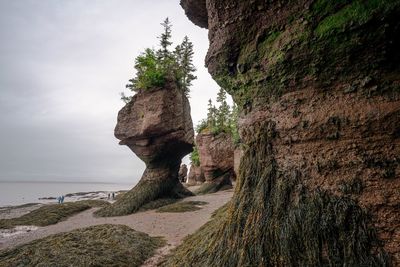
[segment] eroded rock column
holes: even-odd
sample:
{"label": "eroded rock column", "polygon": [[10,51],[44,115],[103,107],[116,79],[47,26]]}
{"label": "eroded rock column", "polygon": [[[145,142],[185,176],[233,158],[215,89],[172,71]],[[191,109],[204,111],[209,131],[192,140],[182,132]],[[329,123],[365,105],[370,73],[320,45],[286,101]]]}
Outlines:
{"label": "eroded rock column", "polygon": [[139,91],[133,98],[118,114],[118,122],[115,129],[115,136],[121,140],[119,144],[128,146],[139,158],[145,162],[146,168],[140,181],[135,187],[112,205],[97,212],[102,216],[112,216],[129,214],[136,211],[143,205],[160,198],[179,198],[193,194],[183,187],[178,178],[178,174],[182,158],[193,150],[194,136],[193,126],[191,118],[189,102],[184,93],[171,82],[163,88],[157,88]]}

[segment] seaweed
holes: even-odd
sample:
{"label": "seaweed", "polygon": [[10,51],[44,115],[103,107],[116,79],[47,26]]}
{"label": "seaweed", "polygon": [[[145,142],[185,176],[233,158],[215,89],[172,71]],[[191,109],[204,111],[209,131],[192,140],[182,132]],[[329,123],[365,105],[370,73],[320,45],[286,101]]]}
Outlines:
{"label": "seaweed", "polygon": [[0,258],[1,266],[140,266],[147,259],[154,255],[156,249],[166,244],[162,238],[151,237],[144,233],[138,232],[126,226],[120,225],[99,225],[54,235],[25,244],[12,249],[4,250],[0,251]]}
{"label": "seaweed", "polygon": [[200,186],[194,193],[197,195],[201,195],[213,193],[220,191],[227,190],[232,188],[231,180],[230,180],[232,176],[232,171],[228,171],[223,174],[219,176],[218,176],[211,181],[207,181]]}
{"label": "seaweed", "polygon": [[17,218],[7,219],[0,219],[0,229],[7,229],[12,228],[19,225],[25,225],[46,226],[54,224],[66,219],[71,216],[75,214],[93,207],[106,206],[110,204],[104,201],[98,200],[84,200],[86,201],[69,202],[61,204],[53,204],[45,205],[26,214],[22,216]]}
{"label": "seaweed", "polygon": [[199,210],[205,205],[209,203],[202,201],[181,201],[179,202],[161,207],[162,208],[157,209],[157,212],[162,212],[160,213],[168,212],[177,213],[194,211]]}
{"label": "seaweed", "polygon": [[172,203],[169,201],[165,202],[161,201],[154,203],[153,201],[161,199],[180,199],[184,197],[193,195],[190,191],[183,187],[183,186],[177,179],[151,180],[142,179],[135,187],[126,193],[114,203],[111,205],[95,212],[95,215],[104,217],[119,216],[127,215],[138,211],[143,207],[144,210],[154,207],[158,208],[160,205]]}
{"label": "seaweed", "polygon": [[273,122],[265,122],[244,130],[248,140],[241,163],[235,194],[229,205],[219,212],[212,220],[186,239],[164,262],[162,266],[192,266],[193,261],[198,266],[387,266],[389,260],[382,249],[374,231],[370,224],[370,216],[350,198],[335,196],[324,190],[311,190],[302,184],[302,173],[297,170],[281,172],[274,159],[272,141],[275,131]]}

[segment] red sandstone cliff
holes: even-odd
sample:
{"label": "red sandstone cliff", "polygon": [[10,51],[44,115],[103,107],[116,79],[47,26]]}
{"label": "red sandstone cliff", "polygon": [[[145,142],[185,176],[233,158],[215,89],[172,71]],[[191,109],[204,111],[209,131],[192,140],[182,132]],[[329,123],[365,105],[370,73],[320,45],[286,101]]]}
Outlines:
{"label": "red sandstone cliff", "polygon": [[186,241],[168,262],[173,265],[178,257],[182,267],[195,258],[198,266],[325,266],[383,266],[400,264],[400,61],[400,1],[346,1],[308,0],[288,1],[182,0],[181,4],[189,18],[197,25],[208,28],[210,43],[206,64],[214,79],[231,94],[242,110],[240,117],[240,134],[245,147],[234,197],[226,213]]}

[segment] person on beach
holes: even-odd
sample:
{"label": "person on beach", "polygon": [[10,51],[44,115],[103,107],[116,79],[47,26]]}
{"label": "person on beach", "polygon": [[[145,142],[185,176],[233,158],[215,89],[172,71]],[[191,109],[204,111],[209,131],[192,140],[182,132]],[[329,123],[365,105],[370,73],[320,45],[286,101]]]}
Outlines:
{"label": "person on beach", "polygon": [[61,202],[61,197],[59,195],[57,198],[58,203],[60,204]]}
{"label": "person on beach", "polygon": [[61,203],[65,202],[64,201],[64,195],[62,195],[61,198]]}
{"label": "person on beach", "polygon": [[116,193],[112,192],[112,197],[113,201],[115,198],[115,194]]}
{"label": "person on beach", "polygon": [[108,193],[108,200],[110,200],[110,193]]}

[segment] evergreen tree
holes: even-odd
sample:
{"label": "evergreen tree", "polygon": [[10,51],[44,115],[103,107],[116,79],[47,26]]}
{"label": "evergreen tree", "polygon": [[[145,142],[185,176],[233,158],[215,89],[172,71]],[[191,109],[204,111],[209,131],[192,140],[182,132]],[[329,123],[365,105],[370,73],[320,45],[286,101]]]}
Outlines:
{"label": "evergreen tree", "polygon": [[166,63],[171,59],[171,55],[169,51],[169,48],[172,44],[171,40],[172,34],[172,29],[171,31],[172,26],[171,21],[170,23],[168,16],[161,25],[163,26],[164,30],[162,34],[158,37],[160,40],[160,49],[158,52],[159,59],[163,62]]}
{"label": "evergreen tree", "polygon": [[208,105],[207,122],[208,127],[212,129],[213,128],[216,126],[216,107],[212,104],[212,100],[210,99],[209,98]]}
{"label": "evergreen tree", "polygon": [[[132,91],[137,92],[144,89],[148,89],[154,87],[163,87],[167,80],[174,80],[187,97],[189,97],[189,88],[192,84],[192,81],[197,78],[193,73],[197,70],[196,69],[193,64],[193,45],[186,35],[181,44],[177,46],[173,52],[170,51],[172,33],[171,29],[172,25],[168,17],[161,24],[163,27],[163,33],[158,37],[160,41],[159,44],[160,48],[157,50],[148,48],[135,59],[135,66],[136,74],[134,78],[130,79],[126,87]],[[121,94],[121,98],[124,102],[128,102],[133,98],[122,93]]]}
{"label": "evergreen tree", "polygon": [[193,64],[193,56],[194,54],[193,49],[193,45],[192,43],[186,35],[181,45],[180,44],[179,49],[181,49],[181,73],[182,75],[181,80],[181,84],[182,88],[187,95],[188,95],[189,91],[189,87],[192,85],[192,81],[196,79],[197,77],[193,74],[196,70],[195,66]]}
{"label": "evergreen tree", "polygon": [[219,103],[219,107],[217,113],[217,124],[218,128],[222,131],[229,131],[229,125],[230,107],[226,100],[226,93],[221,87],[217,95],[217,103]]}

